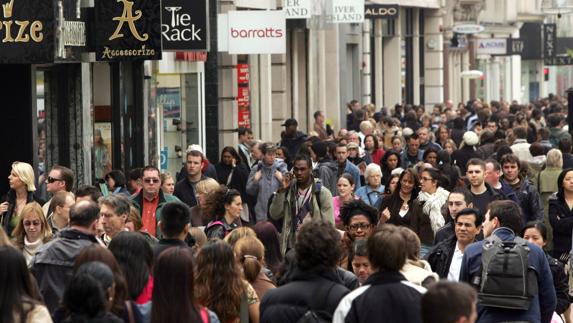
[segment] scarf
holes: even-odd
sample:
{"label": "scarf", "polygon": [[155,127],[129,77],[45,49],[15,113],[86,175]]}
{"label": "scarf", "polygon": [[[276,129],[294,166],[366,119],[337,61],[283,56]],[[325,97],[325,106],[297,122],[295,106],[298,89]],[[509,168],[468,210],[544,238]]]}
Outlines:
{"label": "scarf", "polygon": [[445,220],[441,212],[441,208],[446,202],[449,196],[449,192],[441,187],[438,187],[437,191],[433,195],[426,192],[420,192],[417,199],[421,202],[425,202],[423,206],[423,213],[429,216],[431,223],[431,227],[434,233],[434,234],[445,224]]}

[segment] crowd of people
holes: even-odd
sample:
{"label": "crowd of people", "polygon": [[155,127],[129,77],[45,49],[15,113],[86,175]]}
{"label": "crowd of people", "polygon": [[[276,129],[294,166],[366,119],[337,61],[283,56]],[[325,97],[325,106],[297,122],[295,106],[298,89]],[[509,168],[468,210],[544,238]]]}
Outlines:
{"label": "crowd of people", "polygon": [[[239,323],[254,322],[497,322],[501,321],[570,322],[571,287],[569,268],[573,226],[573,165],[572,140],[566,125],[567,111],[558,97],[552,97],[530,104],[472,101],[455,105],[450,101],[427,110],[423,106],[401,105],[377,110],[373,105],[362,106],[355,100],[348,104],[346,126],[335,132],[321,111],[315,112],[313,129],[306,134],[299,132],[297,119],[286,119],[279,143],[257,141],[250,129],[238,128],[239,147],[224,146],[218,163],[210,162],[199,145],[189,145],[179,173],[167,175],[152,165],[128,171],[110,170],[100,185],[75,187],[75,174],[65,166],[53,166],[44,181],[36,179],[31,164],[15,161],[9,177],[10,189],[0,207],[0,307],[0,322],[124,322],[128,323],[185,322]],[[41,186],[50,196],[36,194]]]}

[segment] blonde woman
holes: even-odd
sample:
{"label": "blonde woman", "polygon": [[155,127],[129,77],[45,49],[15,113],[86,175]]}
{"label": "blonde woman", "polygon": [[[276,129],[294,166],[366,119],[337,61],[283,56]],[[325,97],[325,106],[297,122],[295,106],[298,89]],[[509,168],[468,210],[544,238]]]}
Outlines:
{"label": "blonde woman", "polygon": [[39,203],[32,202],[25,205],[21,213],[20,219],[13,233],[16,245],[22,252],[26,260],[26,264],[30,267],[32,259],[40,247],[52,238],[52,231],[43,213],[42,208]]}
{"label": "blonde woman", "polygon": [[191,208],[191,223],[192,227],[198,227],[205,226],[208,221],[206,221],[202,213],[202,207],[205,205],[206,197],[208,194],[220,188],[220,184],[214,179],[210,178],[206,178],[198,182],[196,186],[197,205]]}
{"label": "blonde woman", "polygon": [[34,184],[35,180],[33,167],[30,164],[16,161],[12,165],[12,169],[10,175],[8,176],[10,189],[7,194],[7,200],[0,204],[0,221],[2,226],[9,236],[19,221],[19,217],[23,209],[26,204],[34,201],[43,205],[43,201],[37,199],[34,195],[36,188]]}

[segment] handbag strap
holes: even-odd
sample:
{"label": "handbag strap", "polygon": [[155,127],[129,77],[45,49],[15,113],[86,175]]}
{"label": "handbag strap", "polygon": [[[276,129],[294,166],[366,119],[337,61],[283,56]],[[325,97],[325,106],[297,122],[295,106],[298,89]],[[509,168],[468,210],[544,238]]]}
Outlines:
{"label": "handbag strap", "polygon": [[135,320],[133,311],[131,301],[127,300],[125,302],[126,308],[128,313],[129,323],[135,323]]}

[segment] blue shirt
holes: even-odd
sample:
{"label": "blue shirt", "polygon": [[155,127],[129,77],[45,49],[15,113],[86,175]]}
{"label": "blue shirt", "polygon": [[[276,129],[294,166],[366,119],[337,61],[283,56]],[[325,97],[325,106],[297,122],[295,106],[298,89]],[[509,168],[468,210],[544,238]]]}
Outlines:
{"label": "blue shirt", "polygon": [[376,190],[372,190],[371,186],[366,185],[361,187],[356,191],[356,195],[362,200],[369,205],[374,207],[378,209],[382,203],[384,190],[385,186],[381,185]]}

